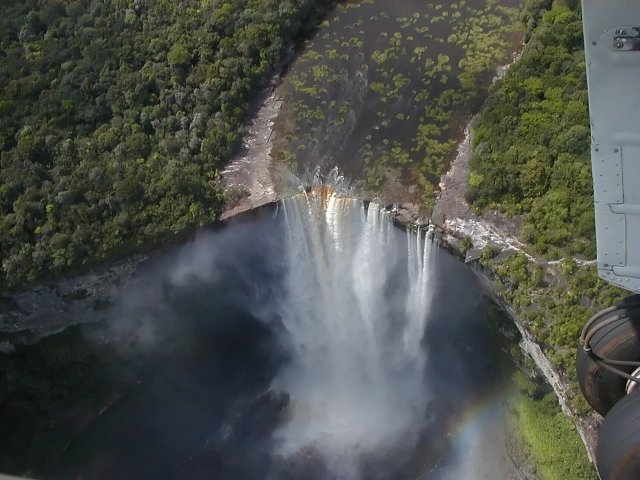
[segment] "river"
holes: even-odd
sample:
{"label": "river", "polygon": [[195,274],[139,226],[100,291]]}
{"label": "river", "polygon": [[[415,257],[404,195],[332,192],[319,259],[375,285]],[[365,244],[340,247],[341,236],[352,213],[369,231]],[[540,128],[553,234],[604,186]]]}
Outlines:
{"label": "river", "polygon": [[499,65],[505,64],[519,47],[520,36],[516,29],[517,0],[492,1],[470,0],[443,3],[406,0],[391,3],[380,0],[342,2],[309,40],[299,46],[299,55],[289,67],[278,90],[283,103],[275,123],[275,143],[272,154],[279,162],[290,167],[294,175],[304,180],[328,174],[335,166],[366,195],[381,198],[388,202],[412,202],[431,208],[433,202],[433,191],[454,155],[457,142],[462,139],[465,123],[480,107]]}

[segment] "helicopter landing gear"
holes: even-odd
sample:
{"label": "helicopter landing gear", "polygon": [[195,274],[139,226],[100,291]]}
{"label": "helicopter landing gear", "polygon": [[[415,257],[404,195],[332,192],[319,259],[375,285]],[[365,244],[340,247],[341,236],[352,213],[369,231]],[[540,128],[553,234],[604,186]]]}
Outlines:
{"label": "helicopter landing gear", "polygon": [[600,429],[596,453],[596,462],[601,480],[621,480],[640,479],[640,295],[633,295],[616,305],[600,312],[588,321],[582,332],[576,358],[576,367],[581,391],[593,409],[606,417]]}

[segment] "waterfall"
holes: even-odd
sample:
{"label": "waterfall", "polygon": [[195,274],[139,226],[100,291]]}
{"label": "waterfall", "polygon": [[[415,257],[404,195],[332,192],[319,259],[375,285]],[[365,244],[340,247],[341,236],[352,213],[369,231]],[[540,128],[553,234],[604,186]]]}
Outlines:
{"label": "waterfall", "polygon": [[287,420],[275,433],[278,455],[289,458],[303,451],[320,456],[336,478],[359,478],[359,457],[393,448],[412,448],[424,421],[429,392],[424,380],[425,355],[421,343],[431,297],[429,286],[432,245],[423,235],[407,232],[407,249],[400,231],[394,228],[388,213],[377,204],[341,197],[328,187],[317,187],[306,193],[282,201],[280,209],[286,229],[284,294],[277,308],[284,327],[284,341],[291,355],[290,361],[278,374],[271,389],[288,393],[290,401]]}

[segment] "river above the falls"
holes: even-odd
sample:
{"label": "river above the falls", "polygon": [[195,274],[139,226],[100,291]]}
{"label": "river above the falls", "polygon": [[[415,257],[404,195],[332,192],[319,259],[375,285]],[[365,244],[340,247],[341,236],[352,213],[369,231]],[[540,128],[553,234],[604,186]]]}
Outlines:
{"label": "river above the falls", "polygon": [[[272,155],[278,164],[286,166],[292,174],[309,182],[314,176],[324,178],[335,167],[367,197],[384,198],[385,202],[417,203],[429,210],[440,178],[447,170],[467,122],[479,109],[499,66],[508,63],[520,46],[521,35],[517,25],[518,2],[514,0],[464,0],[440,2],[366,0],[340,3],[306,42],[299,46],[299,53],[287,68],[282,83],[276,90],[282,102],[274,127]],[[285,177],[282,188],[292,183]]]}

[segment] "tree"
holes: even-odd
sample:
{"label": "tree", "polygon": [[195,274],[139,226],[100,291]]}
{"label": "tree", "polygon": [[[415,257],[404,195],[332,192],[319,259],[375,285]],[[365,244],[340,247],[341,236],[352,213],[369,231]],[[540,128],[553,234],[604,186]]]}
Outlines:
{"label": "tree", "polygon": [[189,52],[186,47],[182,44],[175,44],[170,50],[167,55],[167,60],[170,65],[176,67],[186,67],[190,63],[191,59]]}

